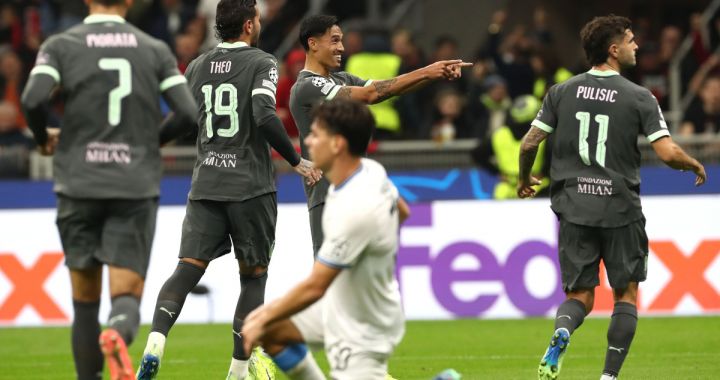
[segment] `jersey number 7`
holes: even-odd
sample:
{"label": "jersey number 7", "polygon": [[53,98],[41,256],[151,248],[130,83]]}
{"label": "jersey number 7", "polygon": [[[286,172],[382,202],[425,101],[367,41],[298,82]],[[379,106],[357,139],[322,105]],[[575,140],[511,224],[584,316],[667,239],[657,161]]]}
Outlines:
{"label": "jersey number 7", "polygon": [[108,97],[108,123],[114,127],[120,124],[121,120],[121,113],[122,99],[131,94],[132,90],[132,71],[130,62],[126,59],[122,58],[102,58],[97,62],[100,69],[107,71],[118,71],[119,77],[118,86],[110,91]]}
{"label": "jersey number 7", "polygon": [[[589,134],[591,116],[589,112],[576,112],[575,117],[580,121],[579,142],[579,153],[582,160],[585,165],[590,166],[591,164],[589,153],[589,145],[587,141]],[[596,152],[595,159],[598,164],[603,167],[605,166],[606,150],[605,144],[607,140],[609,120],[609,115],[599,114],[594,117],[599,126],[598,139],[596,145]]]}

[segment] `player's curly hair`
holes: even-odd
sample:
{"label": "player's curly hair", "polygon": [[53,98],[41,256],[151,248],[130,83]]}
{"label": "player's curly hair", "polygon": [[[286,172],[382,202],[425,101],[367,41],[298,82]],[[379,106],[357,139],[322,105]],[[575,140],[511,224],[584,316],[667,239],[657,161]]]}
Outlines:
{"label": "player's curly hair", "polygon": [[216,17],[216,24],[215,28],[217,38],[223,41],[239,38],[242,33],[244,23],[248,20],[252,20],[256,15],[256,0],[222,0],[217,4]]}
{"label": "player's curly hair", "polygon": [[338,24],[338,20],[335,16],[329,15],[313,15],[306,18],[301,22],[299,34],[299,41],[305,50],[305,51],[309,51],[308,39],[312,37],[319,37],[326,33],[328,29]]}
{"label": "player's curly hair", "polygon": [[585,25],[580,32],[581,41],[587,58],[591,65],[598,65],[607,61],[608,55],[608,50],[611,44],[624,37],[626,30],[631,29],[632,25],[631,21],[625,17],[612,14],[606,16],[596,17]]}
{"label": "player's curly hair", "polygon": [[366,104],[353,100],[339,99],[335,99],[320,104],[313,109],[312,114],[313,119],[317,119],[331,134],[338,134],[342,136],[347,140],[350,154],[354,156],[364,156],[375,129],[375,121],[373,116]]}

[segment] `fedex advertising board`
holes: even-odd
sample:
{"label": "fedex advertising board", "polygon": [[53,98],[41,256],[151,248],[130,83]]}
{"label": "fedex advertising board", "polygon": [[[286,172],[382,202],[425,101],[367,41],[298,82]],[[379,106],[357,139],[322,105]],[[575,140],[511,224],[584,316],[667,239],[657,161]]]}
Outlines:
{"label": "fedex advertising board", "polygon": [[[411,218],[402,227],[397,271],[408,319],[509,318],[551,315],[563,299],[557,260],[557,222],[546,199],[525,201],[445,201],[413,205]],[[645,197],[643,203],[650,246],[647,281],[640,286],[639,309],[642,314],[695,315],[720,313],[720,195]],[[72,317],[70,285],[55,224],[55,209],[1,210],[0,216],[0,325],[12,326],[69,324]],[[271,264],[266,300],[277,298],[308,274],[312,265],[312,254],[306,207],[301,204],[280,204],[275,246]],[[231,254],[211,263],[201,282],[211,291],[206,295],[189,295],[179,322],[230,322],[239,292],[238,267]],[[144,323],[150,322],[157,292],[176,266],[184,206],[162,206],[159,212],[156,233],[141,311]],[[613,298],[603,274],[596,295],[595,313],[610,313]],[[106,297],[101,305],[101,320],[107,316],[109,303]]]}

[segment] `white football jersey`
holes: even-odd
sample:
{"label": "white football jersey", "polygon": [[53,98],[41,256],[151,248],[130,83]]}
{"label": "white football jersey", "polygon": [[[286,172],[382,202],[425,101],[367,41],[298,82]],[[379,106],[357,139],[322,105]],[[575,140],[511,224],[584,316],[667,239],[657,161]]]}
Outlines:
{"label": "white football jersey", "polygon": [[343,269],[333,282],[324,297],[323,321],[325,329],[325,342],[340,340],[372,352],[391,353],[404,334],[404,318],[398,284],[395,275],[395,263],[398,246],[399,217],[397,208],[398,192],[387,176],[385,169],[378,163],[369,159],[362,159],[361,168],[339,186],[331,186],[328,193],[322,219],[322,224],[325,237],[317,258],[321,262],[329,266]]}

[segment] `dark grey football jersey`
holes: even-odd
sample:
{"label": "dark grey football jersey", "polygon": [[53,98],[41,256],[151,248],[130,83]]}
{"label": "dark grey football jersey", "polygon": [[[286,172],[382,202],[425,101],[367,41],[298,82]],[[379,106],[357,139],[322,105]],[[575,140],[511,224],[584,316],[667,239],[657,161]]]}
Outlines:
{"label": "dark grey football jersey", "polygon": [[235,44],[223,43],[193,61],[185,73],[193,95],[201,107],[197,115],[199,130],[197,144],[198,153],[192,180],[190,199],[203,199],[223,201],[241,201],[275,191],[274,175],[269,146],[262,135],[253,116],[253,98],[260,96],[260,101],[269,103],[274,109],[276,86],[278,79],[277,61],[273,56],[261,50],[240,42]]}
{"label": "dark grey football jersey", "polygon": [[149,36],[117,16],[95,15],[86,18],[84,23],[48,39],[41,47],[32,75],[51,75],[59,84],[66,97],[60,140],[54,158],[55,191],[72,197],[87,198],[115,198],[134,199],[158,196],[161,173],[161,159],[159,149],[159,128],[162,117],[159,104],[161,93],[167,89],[187,82],[177,69],[175,57],[164,43]]}
{"label": "dark grey football jersey", "polygon": [[[310,159],[303,139],[309,134],[312,121],[310,114],[313,107],[323,101],[333,99],[342,86],[368,86],[372,81],[359,78],[346,72],[331,73],[327,78],[304,69],[299,74],[296,82],[291,89],[290,100],[290,109],[300,135],[301,154],[303,158]],[[323,203],[329,187],[329,183],[324,177],[313,186],[304,185],[309,209]]]}
{"label": "dark grey football jersey", "polygon": [[637,145],[638,136],[642,134],[651,142],[670,134],[656,100],[648,90],[635,84],[613,71],[591,71],[576,76],[551,88],[544,100],[542,108],[532,125],[554,135],[552,141],[551,186],[552,209],[572,223],[609,228],[623,226],[643,217],[639,196],[640,186],[640,155]]}

